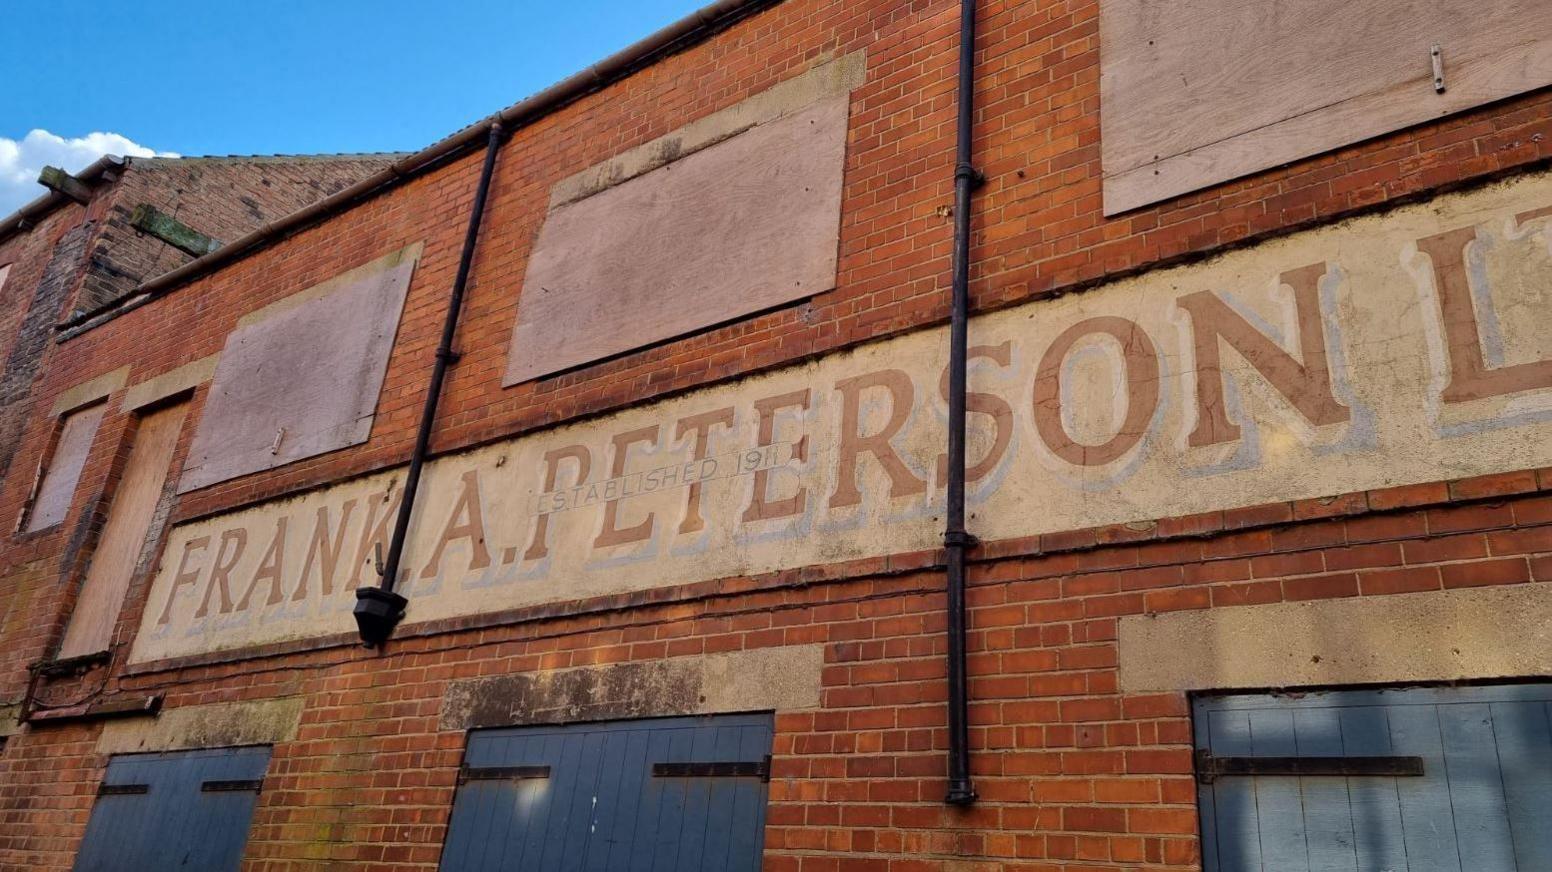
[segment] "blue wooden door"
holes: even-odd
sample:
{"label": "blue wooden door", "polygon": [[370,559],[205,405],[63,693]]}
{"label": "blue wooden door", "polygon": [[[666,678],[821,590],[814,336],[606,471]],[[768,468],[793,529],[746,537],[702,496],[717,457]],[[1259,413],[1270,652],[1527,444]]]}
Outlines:
{"label": "blue wooden door", "polygon": [[121,755],[111,759],[74,866],[76,872],[140,872],[144,870],[193,870],[211,872],[238,870],[270,750],[267,746],[171,753]]}
{"label": "blue wooden door", "polygon": [[478,731],[471,734],[441,864],[443,872],[542,870],[556,872],[751,872],[760,868],[767,789],[767,769],[773,731],[771,715],[736,715]]}
{"label": "blue wooden door", "polygon": [[1201,698],[1195,704],[1195,732],[1205,868],[1210,872],[1544,872],[1552,867],[1552,685],[1509,685],[1492,687],[1431,688]]}

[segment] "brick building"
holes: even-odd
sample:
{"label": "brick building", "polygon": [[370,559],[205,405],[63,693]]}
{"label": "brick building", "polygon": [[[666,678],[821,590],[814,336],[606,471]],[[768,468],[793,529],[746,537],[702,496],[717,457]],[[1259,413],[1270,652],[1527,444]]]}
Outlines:
{"label": "brick building", "polygon": [[[728,0],[295,214],[111,295],[43,355],[0,505],[19,530],[0,545],[0,699],[16,707],[0,763],[0,867],[97,868],[308,869],[1233,870],[1548,869],[1551,577],[1552,277],[1552,11],[1502,0],[1437,3],[1399,25],[1369,3],[979,2],[971,78],[958,71],[962,6],[947,0]],[[951,260],[969,218],[965,493],[969,782],[946,803],[954,738],[953,530]],[[364,648],[352,610],[393,605],[382,582],[408,602],[383,643]],[[955,150],[959,84],[975,95],[966,156]],[[409,488],[428,393],[436,403],[418,492]],[[440,346],[448,311],[460,314],[451,349]]]}
{"label": "brick building", "polygon": [[105,157],[74,176],[50,167],[40,180],[51,190],[0,222],[0,357],[6,362],[0,385],[0,482],[5,478],[28,411],[32,385],[47,350],[57,336],[90,323],[94,313],[123,301],[144,281],[187,263],[225,240],[236,239],[356,182],[399,157],[386,155],[272,156],[181,158]]}

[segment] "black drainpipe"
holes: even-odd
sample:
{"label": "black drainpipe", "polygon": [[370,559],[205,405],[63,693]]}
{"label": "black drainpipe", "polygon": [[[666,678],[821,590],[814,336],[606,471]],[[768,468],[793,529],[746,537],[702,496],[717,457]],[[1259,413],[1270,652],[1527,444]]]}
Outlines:
{"label": "black drainpipe", "polygon": [[970,774],[966,648],[965,552],[976,540],[965,528],[967,329],[969,301],[969,260],[972,191],[985,181],[971,163],[972,151],[976,0],[961,0],[961,25],[958,75],[957,120],[951,314],[946,528],[944,536],[947,588],[949,761],[946,803],[965,807],[978,799]]}
{"label": "black drainpipe", "polygon": [[354,614],[362,641],[368,647],[380,646],[387,640],[404,615],[408,600],[394,590],[417,493],[428,450],[435,418],[448,366],[458,358],[453,347],[467,281],[476,247],[492,174],[503,132],[502,125],[498,122],[490,125],[483,167],[471,213],[458,269],[450,298],[422,415],[387,556],[379,567],[380,586],[359,588]]}

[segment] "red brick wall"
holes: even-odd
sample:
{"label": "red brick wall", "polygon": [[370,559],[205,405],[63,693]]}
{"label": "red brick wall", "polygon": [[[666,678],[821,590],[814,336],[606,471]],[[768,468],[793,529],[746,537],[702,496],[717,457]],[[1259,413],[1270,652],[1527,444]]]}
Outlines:
{"label": "red brick wall", "polygon": [[391,162],[395,155],[326,156],[133,159],[121,181],[113,186],[102,209],[103,228],[94,242],[92,267],[70,308],[73,313],[93,311],[133,292],[139,283],[187,263],[194,258],[156,237],[139,233],[128,222],[139,204],[150,204],[198,231],[226,243],[357,182]]}
{"label": "red brick wall", "polygon": [[[347,647],[125,678],[112,666],[105,688],[166,693],[168,706],[301,695],[306,704],[299,739],[277,747],[249,846],[250,869],[435,868],[465,736],[436,731],[441,696],[450,680],[478,675],[801,643],[825,643],[823,706],[778,717],[767,865],[776,870],[1192,869],[1197,856],[1187,699],[1178,695],[1127,697],[1117,693],[1115,630],[1120,615],[1547,579],[1549,482],[1531,472],[1160,521],[1148,531],[1122,527],[987,544],[979,551],[971,600],[972,735],[982,802],[967,812],[944,807],[943,581],[928,553],[699,585],[677,600],[578,604],[578,615],[398,641],[382,657]],[[946,314],[953,142],[953,75],[958,6],[949,0],[791,0],[519,131],[502,150],[453,369],[437,422],[436,451],[491,440],[942,321]],[[852,95],[838,289],[802,304],[536,383],[500,388],[518,288],[553,182],[803,71],[820,58],[865,49],[869,80]],[[980,309],[1029,300],[1547,161],[1552,94],[1540,92],[1109,220],[1101,217],[1096,3],[984,3],[975,151],[990,181],[977,199],[973,294]],[[240,316],[400,246],[425,241],[369,443],[186,495],[173,517],[190,518],[401,462],[407,458],[480,164],[475,154],[395,189],[55,348],[34,392],[41,403],[87,378],[130,363],[132,384],[216,352]],[[99,726],[29,728],[0,757],[0,867],[67,869],[105,761],[90,751]],[[68,609],[71,585],[125,436],[123,415],[107,418],[78,493],[87,497],[59,532],[0,546],[0,601],[11,603],[0,632],[0,703],[20,698],[26,665],[42,656]],[[15,462],[29,468],[46,442],[46,421],[31,418]],[[130,595],[117,639],[126,645],[144,607],[144,572]],[[15,475],[0,488],[0,518],[15,517],[26,489]],[[105,680],[101,672],[47,689],[60,702]]]}
{"label": "red brick wall", "polygon": [[[945,738],[942,579],[929,554],[903,555],[887,567],[852,565],[806,583],[790,576],[747,580],[748,592],[394,643],[387,655],[341,649],[122,680],[125,691],[166,693],[168,707],[302,695],[305,706],[299,737],[277,745],[252,832],[247,869],[301,869],[341,860],[344,869],[434,868],[444,834],[465,734],[437,731],[441,699],[451,681],[478,676],[800,644],[825,643],[822,707],[778,716],[767,842],[769,869],[942,869],[1097,870],[1193,868],[1197,853],[1188,702],[1179,694],[1122,695],[1117,688],[1117,625],[1120,615],[1552,580],[1552,496],[1531,476],[1467,481],[1455,490],[1470,501],[1439,506],[1444,490],[1410,488],[1357,494],[1327,505],[1288,505],[1279,513],[1237,513],[1155,533],[1157,540],[1081,546],[1054,541],[1003,546],[999,558],[978,560],[971,575],[972,743],[980,804],[967,812],[942,805]],[[93,754],[97,726],[46,727],[14,741],[0,763],[0,866],[66,870],[107,759]]]}

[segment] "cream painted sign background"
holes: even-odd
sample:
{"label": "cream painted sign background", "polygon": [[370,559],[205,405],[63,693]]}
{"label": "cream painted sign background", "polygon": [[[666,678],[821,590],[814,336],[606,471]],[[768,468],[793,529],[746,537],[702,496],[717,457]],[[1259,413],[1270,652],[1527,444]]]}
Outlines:
{"label": "cream painted sign background", "polygon": [[[985,539],[999,539],[1552,464],[1552,176],[1540,175],[1311,231],[1215,259],[981,317],[971,327],[971,529]],[[441,459],[429,467],[399,589],[411,599],[407,623],[932,547],[940,537],[946,331],[931,329],[772,373]],[[403,472],[393,471],[178,527],[170,535],[132,659],[144,661],[352,631],[353,587],[375,583],[373,551],[387,538]]]}

